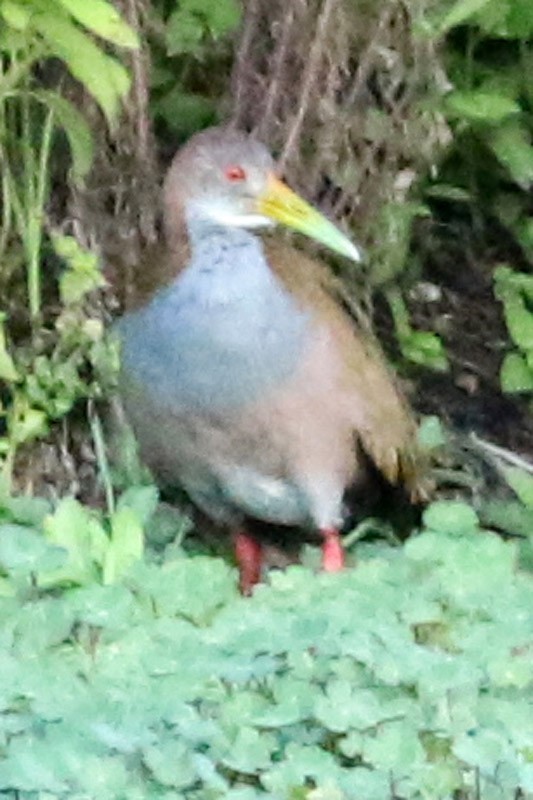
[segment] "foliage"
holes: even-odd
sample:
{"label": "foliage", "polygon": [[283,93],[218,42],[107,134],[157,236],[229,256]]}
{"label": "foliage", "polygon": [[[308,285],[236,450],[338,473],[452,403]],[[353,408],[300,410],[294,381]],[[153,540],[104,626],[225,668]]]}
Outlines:
{"label": "foliage", "polygon": [[430,188],[431,195],[458,199],[471,205],[474,214],[485,213],[497,218],[521,247],[527,259],[533,263],[533,224],[529,194],[533,179],[533,96],[529,78],[533,61],[531,42],[533,31],[533,16],[530,0],[511,0],[503,4],[498,0],[458,0],[451,7],[446,3],[430,20],[426,19],[426,30],[437,36],[447,35],[445,56],[452,88],[443,101],[443,109],[452,127],[454,138],[448,159],[440,169],[439,181]]}
{"label": "foliage", "polygon": [[54,236],[53,241],[57,255],[64,259],[64,269],[59,281],[60,305],[50,330],[43,328],[38,339],[16,349],[13,356],[8,352],[2,325],[0,320],[0,379],[4,382],[5,388],[0,414],[5,424],[5,434],[0,440],[0,454],[4,457],[3,472],[6,478],[10,478],[16,452],[19,447],[46,433],[50,422],[61,418],[70,411],[79,399],[106,397],[114,386],[118,365],[118,354],[116,344],[104,335],[103,323],[95,313],[91,314],[85,305],[86,295],[104,284],[96,256],[83,251],[71,237]]}
{"label": "foliage", "polygon": [[503,391],[511,393],[533,392],[533,276],[511,270],[507,265],[500,265],[494,272],[496,297],[502,302],[507,327],[512,343],[516,349],[510,352],[505,356],[501,369],[500,378]]}
{"label": "foliage", "polygon": [[0,0],[1,31],[0,36],[0,155],[2,190],[2,215],[0,237],[0,257],[4,255],[14,236],[22,241],[27,280],[28,303],[31,316],[35,319],[41,310],[41,255],[45,214],[50,178],[50,162],[54,132],[58,129],[66,133],[72,157],[72,179],[79,183],[88,172],[92,159],[92,137],[87,121],[74,104],[57,89],[44,88],[42,79],[36,80],[37,73],[45,74],[46,64],[52,57],[62,60],[70,72],[91,94],[102,110],[110,126],[116,125],[121,100],[129,90],[129,76],[123,65],[94,41],[94,34],[119,47],[133,48],[138,46],[136,35],[121,18],[108,0],[92,0],[89,5],[82,0]]}
{"label": "foliage", "polygon": [[461,503],[437,503],[426,511],[424,531],[401,550],[380,546],[359,547],[359,566],[340,575],[313,575],[301,566],[271,575],[270,585],[259,587],[252,599],[238,598],[234,572],[223,561],[203,556],[188,557],[173,547],[160,562],[142,556],[139,532],[151,513],[139,518],[132,509],[153,508],[153,494],[119,499],[116,512],[107,521],[67,498],[52,512],[43,501],[4,497],[0,533],[1,594],[0,619],[2,689],[0,783],[7,799],[34,796],[104,798],[143,797],[252,800],[262,798],[413,798],[506,798],[533,791],[533,730],[531,726],[533,576],[516,570],[517,546],[480,530],[473,510]]}
{"label": "foliage", "polygon": [[[158,22],[157,28],[163,33],[152,42],[152,52],[155,64],[152,77],[154,95],[152,103],[152,110],[156,118],[163,121],[173,133],[185,138],[217,120],[217,103],[222,88],[226,89],[225,74],[221,73],[220,64],[224,57],[224,39],[237,28],[240,18],[240,11],[236,0],[225,0],[219,3],[213,3],[208,0],[183,0],[179,2],[165,3],[155,2],[152,11]],[[181,78],[176,81],[176,74]]]}
{"label": "foliage", "polygon": [[446,371],[448,367],[447,357],[439,336],[432,332],[424,331],[415,331],[410,324],[408,311],[399,289],[389,289],[386,294],[392,316],[397,338],[403,357],[414,363],[422,365],[436,371]]}

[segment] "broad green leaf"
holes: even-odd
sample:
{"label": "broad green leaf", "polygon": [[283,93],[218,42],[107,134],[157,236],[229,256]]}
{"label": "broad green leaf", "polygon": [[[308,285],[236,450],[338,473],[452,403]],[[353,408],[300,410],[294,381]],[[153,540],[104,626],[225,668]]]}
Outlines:
{"label": "broad green leaf", "polygon": [[14,524],[0,525],[0,563],[4,569],[26,572],[37,572],[41,570],[57,569],[66,562],[67,554],[62,548],[51,546],[43,537],[30,528]]}
{"label": "broad green leaf", "polygon": [[456,202],[471,203],[473,199],[472,193],[458,186],[438,183],[440,184],[431,184],[425,191],[425,195],[434,198]]}
{"label": "broad green leaf", "polygon": [[197,776],[192,762],[191,755],[183,741],[169,739],[160,740],[156,746],[145,748],[143,754],[144,763],[158,782],[165,786],[177,788],[185,788],[194,784]]}
{"label": "broad green leaf", "polygon": [[19,652],[26,657],[34,658],[45,653],[47,649],[57,647],[69,639],[75,621],[74,616],[61,598],[44,598],[39,601],[27,604],[18,616],[15,631],[16,646]]}
{"label": "broad green leaf", "polygon": [[70,583],[82,585],[98,581],[98,572],[97,565],[102,562],[108,544],[106,535],[97,521],[86,508],[72,498],[65,498],[60,503],[54,514],[48,516],[44,522],[44,532],[47,540],[51,543],[67,549],[68,561],[61,569],[53,571],[40,578],[40,584],[46,586]]}
{"label": "broad green leaf", "polygon": [[146,615],[152,619],[150,611],[136,604],[131,592],[123,586],[118,584],[106,586],[92,584],[86,587],[71,590],[66,599],[66,603],[78,621],[97,628],[108,629],[118,628],[129,629],[140,619],[144,619]]}
{"label": "broad green leaf", "polygon": [[92,164],[94,151],[91,131],[84,117],[73,104],[57,93],[43,90],[34,91],[34,96],[41,101],[54,112],[55,120],[62,129],[67,137],[72,155],[72,175],[75,183],[79,185],[86,176]]}
{"label": "broad green leaf", "polygon": [[0,14],[5,20],[8,25],[17,30],[22,31],[26,31],[31,19],[31,12],[30,8],[25,7],[21,2],[17,2],[13,0],[1,0],[0,5]]}
{"label": "broad green leaf", "polygon": [[478,123],[496,124],[511,116],[521,112],[520,106],[511,98],[497,93],[480,90],[470,91],[453,91],[445,97],[445,107],[449,114]]}
{"label": "broad green leaf", "polygon": [[161,116],[173,131],[183,136],[187,136],[199,129],[214,122],[216,118],[216,111],[214,103],[208,98],[203,95],[183,91],[182,87],[178,84],[155,102],[153,106],[155,113]]}
{"label": "broad green leaf", "polygon": [[423,331],[411,331],[406,335],[400,335],[398,339],[403,356],[414,363],[420,364],[426,367],[440,372],[447,371],[448,367],[448,362],[445,349],[439,336],[431,332]]}
{"label": "broad green leaf", "polygon": [[241,726],[237,736],[229,751],[223,758],[223,763],[231,769],[247,774],[256,774],[261,770],[267,769],[270,765],[272,760],[272,755],[276,748],[275,738],[266,733],[260,732],[250,727]]}
{"label": "broad green leaf", "polygon": [[132,508],[122,507],[113,514],[111,520],[111,539],[106,551],[103,566],[103,584],[112,584],[125,574],[135,562],[141,559],[143,553],[144,543],[143,529],[140,519]]}
{"label": "broad green leaf", "polygon": [[227,603],[229,599],[236,596],[236,582],[232,571],[223,560],[198,556],[191,558],[183,557],[164,565],[153,585],[147,586],[158,613],[171,616],[177,615],[191,618],[195,622],[201,623],[212,616],[215,610]]}
{"label": "broad green leaf", "polygon": [[420,444],[425,450],[434,450],[446,444],[447,438],[442,422],[437,416],[432,416],[428,415],[423,417],[419,425],[417,437]]}
{"label": "broad green leaf", "polygon": [[458,0],[436,25],[437,31],[442,34],[446,32],[452,28],[462,24],[468,20],[487,5],[494,0]]}
{"label": "broad green leaf", "polygon": [[503,471],[507,482],[511,487],[517,496],[526,507],[533,510],[533,476],[523,469],[516,467],[504,467]]}
{"label": "broad green leaf", "polygon": [[118,500],[117,509],[128,509],[132,510],[142,526],[146,525],[155,512],[157,508],[159,497],[159,491],[155,485],[143,485],[141,486],[131,486],[124,491]]}
{"label": "broad green leaf", "polygon": [[5,501],[5,507],[12,519],[19,524],[31,526],[40,526],[46,515],[50,513],[51,509],[51,505],[49,501],[43,497],[20,495],[8,497]]}
{"label": "broad green leaf", "polygon": [[460,535],[477,531],[479,524],[476,513],[470,506],[463,502],[442,500],[432,503],[425,511],[423,517],[424,526],[431,530]]}
{"label": "broad green leaf", "polygon": [[494,0],[476,16],[475,21],[485,35],[492,38],[497,37],[508,39],[526,40],[533,29],[533,11],[528,0],[513,0],[504,3]]}
{"label": "broad green leaf", "polygon": [[533,391],[533,371],[529,368],[525,358],[517,351],[506,354],[500,370],[500,381],[503,392],[511,394],[516,393],[529,392]]}
{"label": "broad green leaf", "polygon": [[225,0],[225,2],[215,4],[210,0],[184,0],[183,5],[189,12],[202,17],[214,37],[219,36],[233,29],[238,25],[241,14],[240,8],[236,0]]}
{"label": "broad green leaf", "polygon": [[496,776],[497,764],[508,762],[512,757],[511,747],[506,737],[495,731],[479,729],[464,734],[458,737],[453,746],[454,754],[470,767],[476,767]]}
{"label": "broad green leaf", "polygon": [[506,324],[512,340],[516,346],[523,350],[533,350],[533,314],[526,305],[523,297],[517,292],[506,292],[503,298],[504,312]]}
{"label": "broad green leaf", "polygon": [[185,53],[195,52],[201,42],[203,35],[203,27],[200,21],[191,14],[181,8],[177,8],[170,16],[167,22],[165,32],[167,51],[167,56],[172,56]]}
{"label": "broad green leaf", "polygon": [[408,774],[415,768],[425,761],[425,754],[416,729],[408,720],[385,724],[378,729],[376,735],[367,738],[363,750],[363,760],[380,769],[390,770],[399,777]]}
{"label": "broad green leaf", "polygon": [[58,762],[58,754],[51,751],[48,743],[41,738],[30,735],[12,737],[0,763],[0,785],[19,791],[30,792],[61,794],[69,790],[68,782],[65,775]]}
{"label": "broad green leaf", "polygon": [[101,37],[121,47],[134,49],[139,47],[139,40],[136,33],[121,17],[111,3],[106,0],[90,0],[90,4],[85,0],[58,0],[78,22]]}
{"label": "broad green leaf", "polygon": [[495,268],[493,273],[496,297],[500,300],[504,300],[508,297],[512,299],[517,293],[522,292],[533,301],[533,276],[527,273],[512,269],[506,264],[501,264]]}
{"label": "broad green leaf", "polygon": [[487,135],[486,141],[500,162],[509,172],[512,178],[519,186],[525,190],[529,189],[533,183],[533,146],[531,136],[531,131],[526,125],[516,121],[511,121],[499,126]]}
{"label": "broad green leaf", "polygon": [[48,421],[47,414],[43,411],[34,408],[26,407],[21,408],[17,408],[18,413],[12,415],[9,425],[10,435],[13,442],[17,444],[23,444],[31,441],[43,435],[48,429]]}
{"label": "broad green leaf", "polygon": [[87,34],[83,32],[65,16],[60,15],[57,11],[53,13],[45,11],[36,13],[32,17],[32,25],[48,44],[53,54],[62,59],[72,73],[85,87],[94,98],[104,113],[111,126],[116,122],[120,106],[120,102],[129,89],[130,81],[127,71],[121,64],[98,47]]}

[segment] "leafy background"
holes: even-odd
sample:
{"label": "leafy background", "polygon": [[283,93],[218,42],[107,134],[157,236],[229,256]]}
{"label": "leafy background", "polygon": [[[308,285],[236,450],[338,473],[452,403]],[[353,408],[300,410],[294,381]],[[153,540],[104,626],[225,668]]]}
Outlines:
{"label": "leafy background", "polygon": [[[0,0],[0,422],[0,789],[7,798],[226,798],[483,800],[533,797],[532,619],[533,437],[530,408],[533,383],[532,50],[533,11],[530,0],[424,0],[419,3],[326,0],[307,3],[226,0]],[[199,128],[225,118],[257,132],[279,157],[291,182],[356,234],[370,252],[368,272],[345,275],[361,314],[371,317],[425,417],[419,435],[436,460],[437,499],[426,509],[422,523],[403,546],[381,521],[365,520],[345,539],[351,568],[342,575],[316,575],[317,552],[305,548],[300,566],[272,572],[250,600],[238,597],[232,563],[196,536],[188,516],[161,503],[112,402],[119,356],[104,330],[125,305],[142,251],[158,237],[157,180],[178,144]]]}

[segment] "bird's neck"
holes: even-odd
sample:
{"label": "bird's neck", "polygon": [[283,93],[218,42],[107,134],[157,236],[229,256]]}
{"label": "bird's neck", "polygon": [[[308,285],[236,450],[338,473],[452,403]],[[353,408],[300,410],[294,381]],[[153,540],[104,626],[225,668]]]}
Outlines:
{"label": "bird's neck", "polygon": [[188,220],[187,228],[191,257],[188,265],[180,277],[180,292],[183,298],[189,289],[194,295],[192,299],[199,304],[213,307],[223,305],[257,303],[258,299],[272,292],[279,293],[279,287],[267,263],[260,238],[245,229],[224,227],[213,222],[192,216]]}

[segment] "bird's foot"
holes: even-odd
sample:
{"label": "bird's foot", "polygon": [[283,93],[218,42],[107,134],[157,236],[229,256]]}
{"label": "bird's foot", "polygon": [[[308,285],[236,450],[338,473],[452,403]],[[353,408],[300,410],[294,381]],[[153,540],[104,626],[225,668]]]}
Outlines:
{"label": "bird's foot", "polygon": [[254,586],[261,581],[261,577],[263,554],[261,544],[253,537],[243,532],[240,532],[234,535],[234,543],[235,553],[239,571],[239,586],[241,593],[245,596],[249,596],[252,592]]}
{"label": "bird's foot", "polygon": [[322,567],[325,572],[337,572],[342,570],[345,565],[345,555],[340,536],[339,531],[333,528],[327,528],[320,531],[323,538],[322,549]]}

